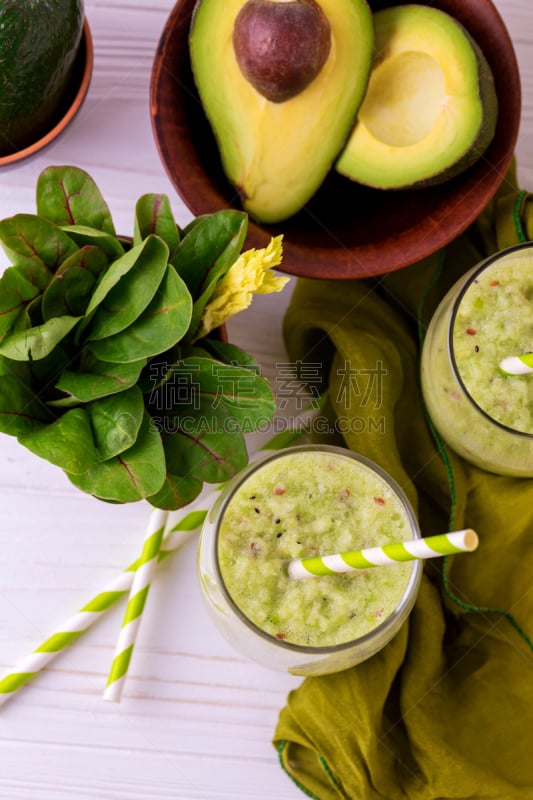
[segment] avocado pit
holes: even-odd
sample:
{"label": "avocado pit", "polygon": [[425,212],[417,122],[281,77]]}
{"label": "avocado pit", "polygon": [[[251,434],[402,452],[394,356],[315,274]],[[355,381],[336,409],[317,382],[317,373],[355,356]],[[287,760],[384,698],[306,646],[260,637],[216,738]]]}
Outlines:
{"label": "avocado pit", "polygon": [[329,22],[316,0],[248,0],[237,15],[233,31],[233,45],[236,59],[240,69],[247,81],[266,99],[275,103],[281,103],[298,95],[318,76],[328,57],[331,46],[331,34]]}

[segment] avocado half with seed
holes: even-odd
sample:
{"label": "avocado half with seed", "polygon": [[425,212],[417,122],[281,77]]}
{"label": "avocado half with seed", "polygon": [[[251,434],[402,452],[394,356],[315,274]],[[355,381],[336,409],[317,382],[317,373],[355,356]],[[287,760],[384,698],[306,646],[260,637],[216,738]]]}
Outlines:
{"label": "avocado half with seed", "polygon": [[483,53],[460,23],[441,10],[419,5],[405,5],[386,9],[374,14],[375,54],[366,96],[359,110],[355,127],[336,164],[337,171],[362,184],[381,189],[427,186],[444,182],[474,164],[490,144],[495,132],[498,108],[492,73]]}
{"label": "avocado half with seed", "polygon": [[346,141],[365,93],[371,66],[373,42],[372,16],[366,0],[198,0],[194,10],[189,39],[192,70],[203,108],[214,132],[226,176],[239,192],[244,209],[258,222],[273,223],[286,219],[300,210],[319,188]]}

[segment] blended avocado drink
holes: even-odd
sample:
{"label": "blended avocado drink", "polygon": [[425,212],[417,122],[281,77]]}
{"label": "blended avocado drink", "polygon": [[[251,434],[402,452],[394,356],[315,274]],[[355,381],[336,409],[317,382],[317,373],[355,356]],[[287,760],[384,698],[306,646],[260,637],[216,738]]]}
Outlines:
{"label": "blended avocado drink", "polygon": [[237,649],[264,665],[298,674],[322,674],[343,669],[369,657],[388,642],[405,620],[415,600],[421,572],[420,561],[299,580],[289,577],[287,566],[291,559],[338,553],[418,538],[419,533],[414,514],[399,487],[376,465],[340,447],[302,446],[284,450],[251,465],[228,486],[209,514],[201,536],[199,568],[202,588],[209,608],[222,633]]}
{"label": "blended avocado drink", "polygon": [[479,467],[500,474],[522,477],[533,477],[533,374],[508,374],[499,366],[508,358],[522,355],[533,350],[533,247],[529,243],[507,249],[486,260],[465,275],[450,291],[438,308],[429,326],[422,353],[421,372],[423,394],[430,417],[441,436],[458,454]]}

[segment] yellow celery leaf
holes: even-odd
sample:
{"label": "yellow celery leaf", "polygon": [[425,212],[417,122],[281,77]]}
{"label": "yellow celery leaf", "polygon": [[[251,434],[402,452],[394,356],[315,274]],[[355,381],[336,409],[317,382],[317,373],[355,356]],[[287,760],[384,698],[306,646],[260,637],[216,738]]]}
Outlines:
{"label": "yellow celery leaf", "polygon": [[243,252],[218,284],[205,308],[196,338],[201,338],[224,323],[232,316],[248,307],[251,303],[254,294],[264,294],[281,291],[290,278],[272,274],[271,269],[279,265],[282,259],[282,235],[272,238],[265,249],[253,249]]}

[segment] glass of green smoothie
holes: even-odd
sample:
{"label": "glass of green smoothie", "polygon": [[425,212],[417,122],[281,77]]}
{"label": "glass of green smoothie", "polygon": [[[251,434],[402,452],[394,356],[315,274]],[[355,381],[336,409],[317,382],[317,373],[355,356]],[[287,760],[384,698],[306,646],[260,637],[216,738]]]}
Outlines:
{"label": "glass of green smoothie", "polygon": [[267,667],[297,675],[320,675],[345,669],[374,655],[398,632],[411,610],[417,596],[422,570],[421,560],[300,580],[289,577],[287,566],[291,559],[326,555],[420,538],[416,517],[401,488],[376,464],[344,448],[307,444],[269,454],[253,463],[226,485],[206,518],[199,543],[199,573],[202,590],[208,608],[219,630],[238,651]]}
{"label": "glass of green smoothie", "polygon": [[523,369],[521,374],[510,374],[501,367],[509,359],[517,360],[533,350],[533,244],[525,243],[499,252],[480,263],[459,280],[442,300],[428,327],[421,358],[421,377],[423,394],[428,412],[437,431],[455,452],[473,464],[493,473],[522,477],[533,477],[533,370]]}

